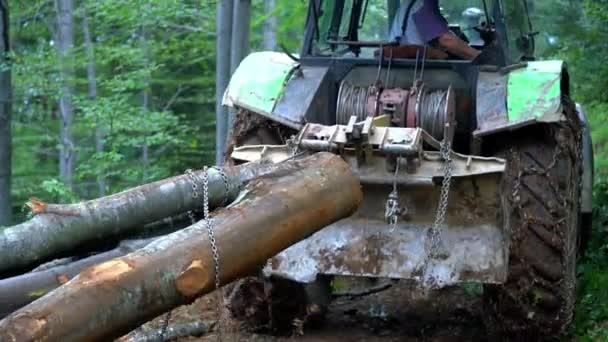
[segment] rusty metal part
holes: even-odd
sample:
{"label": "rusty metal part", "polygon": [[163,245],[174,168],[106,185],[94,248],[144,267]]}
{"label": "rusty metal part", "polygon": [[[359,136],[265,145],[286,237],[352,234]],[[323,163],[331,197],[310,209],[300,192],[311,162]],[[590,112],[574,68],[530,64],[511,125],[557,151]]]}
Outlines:
{"label": "rusty metal part", "polygon": [[424,85],[420,81],[416,81],[413,86],[410,90],[409,97],[407,104],[406,123],[405,127],[412,128],[417,127],[418,123],[417,122],[417,116],[419,104],[419,98],[421,93],[424,89]]}
{"label": "rusty metal part", "polygon": [[[282,252],[271,260],[270,267],[265,269],[266,273],[283,277],[300,282],[311,282],[320,274],[409,279],[413,279],[423,283],[422,270],[426,258],[425,243],[427,232],[425,227],[403,225],[393,232],[388,230],[385,222],[372,222],[365,220],[354,220],[346,219],[319,232]],[[506,279],[507,266],[503,234],[494,227],[486,225],[463,227],[452,227],[444,232],[442,238],[450,253],[449,259],[432,259],[428,266],[426,276],[433,279],[441,287],[463,282],[476,281],[486,283],[503,283]]]}
{"label": "rusty metal part", "polygon": [[[405,127],[405,124],[402,124],[404,116],[406,112],[407,102],[409,95],[409,91],[404,89],[398,88],[387,88],[389,89],[384,89],[379,98],[380,115],[389,115],[393,118],[393,122],[400,127]],[[368,111],[370,110],[368,100]]]}
{"label": "rusty metal part", "polygon": [[[419,159],[411,161],[401,159],[403,170],[395,180],[398,185],[419,186],[434,186],[443,176],[442,166],[443,162],[439,151],[423,151]],[[354,151],[346,149],[342,157],[351,167],[354,173],[365,184],[390,185],[393,181],[393,174],[389,170],[389,162],[385,156],[375,154],[362,165],[357,162]],[[499,158],[489,157],[470,156],[452,152],[453,166],[453,178],[459,178],[477,176],[496,173],[501,174],[505,169],[505,161]],[[236,148],[232,154],[232,158],[243,162],[261,160],[277,163],[293,157],[293,149],[285,145],[277,146],[253,145]],[[417,163],[411,172],[405,171],[409,163]]]}
{"label": "rusty metal part", "polygon": [[[433,222],[440,191],[438,185],[444,176],[442,155],[437,151],[421,151],[414,160],[399,158],[401,167],[391,169],[389,159],[378,148],[362,165],[358,160],[355,150],[351,148],[338,148],[338,142],[345,141],[348,128],[337,126],[310,125],[311,130],[301,135],[334,145],[364,186],[364,202],[358,213],[353,217],[335,224],[281,254],[270,262],[269,272],[295,280],[311,279],[317,274],[332,274],[403,278],[420,280],[423,262],[426,257],[424,246],[427,229]],[[426,274],[434,280],[425,283],[442,286],[463,281],[477,281],[491,283],[500,283],[505,280],[508,243],[504,240],[505,224],[499,218],[504,209],[498,189],[506,165],[503,159],[463,155],[452,152],[453,185],[446,218],[447,225],[442,236],[451,256],[445,260],[430,260]],[[235,149],[232,158],[251,161],[264,155],[268,160],[282,160],[291,157],[291,147],[246,146]],[[385,221],[385,199],[393,189],[393,180],[398,189],[396,201],[405,208],[392,235]],[[393,128],[389,129],[398,132],[421,132],[420,140],[427,139],[433,146],[439,143],[419,129]],[[416,163],[415,168],[409,168],[408,163]],[[402,260],[410,260],[409,265]]]}
{"label": "rusty metal part", "polygon": [[361,130],[362,134],[361,137],[348,135],[351,129],[347,126],[336,125],[334,126],[328,126],[316,124],[307,124],[297,138],[296,143],[300,148],[315,151],[338,151],[348,147],[352,147],[359,142],[363,142],[374,150],[380,151],[384,153],[405,155],[408,154],[420,154],[422,146],[421,142],[423,134],[422,130],[418,129],[386,127],[374,127],[371,120],[366,120],[363,124]]}
{"label": "rusty metal part", "polygon": [[[439,196],[439,187],[401,187],[398,200],[408,206],[408,214],[399,221],[394,233],[390,232],[384,220],[383,200],[391,190],[392,185],[379,185],[363,183],[364,187],[364,201],[358,212],[352,217],[336,223],[284,251],[272,260],[267,272],[303,282],[312,281],[317,274],[347,275],[412,279],[419,280],[426,256],[425,245],[427,228],[434,219],[434,208]],[[444,260],[431,260],[426,273],[439,287],[466,281],[478,281],[488,283],[500,283],[505,280],[507,253],[503,223],[498,217],[503,205],[498,193],[501,173],[454,180],[447,216],[448,225],[442,237],[446,246],[450,251],[450,257]]]}
{"label": "rusty metal part", "polygon": [[[337,125],[345,125],[349,122],[350,118],[354,116],[358,122],[364,120],[368,117],[375,117],[381,115],[390,115],[394,124],[399,127],[422,128],[438,140],[443,140],[446,131],[449,142],[453,137],[455,126],[456,99],[452,85],[446,89],[432,90],[420,81],[416,81],[410,90],[399,88],[384,88],[381,81],[379,79],[371,86],[356,86],[344,81],[340,85],[337,101],[336,121]],[[377,77],[381,76],[379,68]],[[443,127],[448,124],[449,130]]]}

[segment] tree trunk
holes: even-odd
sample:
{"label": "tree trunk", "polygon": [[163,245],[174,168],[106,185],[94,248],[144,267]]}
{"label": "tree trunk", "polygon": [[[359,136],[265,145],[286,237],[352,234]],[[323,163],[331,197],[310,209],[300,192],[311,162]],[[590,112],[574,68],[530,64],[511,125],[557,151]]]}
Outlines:
{"label": "tree trunk", "polygon": [[[87,61],[86,74],[87,72],[88,95],[88,99],[92,101],[96,100],[98,91],[97,87],[96,70],[94,47],[90,29],[90,25],[87,8],[83,0],[81,5],[82,11],[82,24],[84,45]],[[96,153],[102,153],[104,150],[104,140],[102,128],[98,117],[97,119],[95,133],[95,149]],[[99,197],[105,196],[106,186],[106,182],[103,174],[97,174],[97,184]]]}
{"label": "tree trunk", "polygon": [[[234,0],[232,37],[231,46],[231,73],[232,75],[240,63],[249,53],[250,45],[249,39],[250,33],[251,9],[251,0]],[[230,110],[229,112],[228,129],[229,135],[236,117],[236,110]]]}
{"label": "tree trunk", "polygon": [[9,27],[10,26],[8,0],[0,0],[0,63],[4,65],[0,70],[0,226],[7,225],[11,223],[11,154],[12,150],[11,139],[11,114],[12,108],[11,104],[12,98],[12,92],[10,62],[8,54],[10,50]]}
{"label": "tree trunk", "polygon": [[[265,21],[263,27],[263,49],[267,51],[275,51],[278,45],[277,40],[277,17],[273,14],[268,17]],[[267,15],[275,11],[276,5],[276,0],[264,0],[264,11],[266,15]]]}
{"label": "tree trunk", "polygon": [[230,66],[232,28],[233,0],[218,0],[216,8],[216,109],[216,165],[223,165],[228,131],[228,109],[222,105],[223,95],[228,85],[230,74]]}
{"label": "tree trunk", "polygon": [[[0,231],[0,274],[16,270],[20,271],[48,258],[73,249],[86,242],[103,240],[111,236],[124,234],[148,223],[200,208],[203,185],[202,171],[197,171],[190,176],[184,175],[141,186],[113,195],[90,201],[67,205],[46,204],[36,199],[32,199],[31,208],[36,217],[26,222]],[[239,187],[245,182],[273,170],[280,166],[251,163],[223,169],[226,180],[218,169],[209,169],[209,188],[210,204],[213,208],[233,200],[237,195]],[[196,193],[192,185],[196,184]]]}
{"label": "tree trunk", "polygon": [[134,240],[128,240],[123,242],[115,249],[88,257],[68,264],[50,268],[43,271],[27,273],[16,277],[0,280],[0,318],[5,316],[18,309],[28,304],[65,283],[77,275],[84,269],[109,260],[125,255],[143,247],[156,239],[151,237],[150,239]]}
{"label": "tree trunk", "polygon": [[[24,341],[44,340],[59,341],[86,340],[106,340],[120,335],[167,310],[189,302],[214,289],[214,262],[205,222],[201,221],[187,228],[164,237],[129,255],[97,265],[84,271],[68,283],[0,321],[0,339]],[[239,200],[227,209],[218,212],[212,223],[219,256],[219,265],[221,285],[252,273],[275,254],[324,227],[354,213],[362,199],[360,184],[346,163],[338,156],[326,153],[320,153],[306,159],[282,163],[276,174],[260,178],[248,184]]]}
{"label": "tree trunk", "polygon": [[[141,91],[141,118],[144,128],[148,127],[147,120],[149,120],[150,100],[150,81],[149,76],[145,76],[143,87]],[[143,67],[147,73],[150,68],[150,55],[147,37],[147,30],[145,24],[141,26],[140,33],[140,39],[139,43],[143,53]],[[148,170],[150,162],[149,159],[148,132],[145,128],[143,132],[142,155],[142,180],[145,181],[148,177]]]}
{"label": "tree trunk", "polygon": [[59,165],[60,175],[64,183],[69,189],[73,189],[73,174],[75,162],[74,141],[72,131],[73,118],[74,114],[73,97],[74,92],[72,84],[74,75],[73,59],[71,57],[71,52],[74,46],[73,17],[73,0],[55,0],[58,27],[56,36],[59,59],[61,85],[60,90],[59,108],[61,120],[60,127],[60,144]]}

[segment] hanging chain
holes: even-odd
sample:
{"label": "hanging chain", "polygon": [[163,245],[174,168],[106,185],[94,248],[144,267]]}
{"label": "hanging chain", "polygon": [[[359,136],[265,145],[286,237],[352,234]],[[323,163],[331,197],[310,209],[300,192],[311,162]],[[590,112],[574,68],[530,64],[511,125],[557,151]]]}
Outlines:
{"label": "hanging chain", "polygon": [[[217,333],[218,341],[222,341],[222,312],[223,296],[221,288],[220,273],[220,259],[217,245],[213,229],[213,220],[210,215],[209,204],[209,190],[208,169],[205,165],[203,173],[203,205],[204,221],[207,231],[214,263],[215,282],[215,286],[217,293],[217,304],[216,309],[218,329]],[[223,172],[219,172],[223,176],[226,192],[229,191],[228,183]],[[226,196],[224,202],[227,198]]]}
{"label": "hanging chain", "polygon": [[389,225],[389,230],[391,233],[395,231],[398,221],[399,216],[402,215],[403,209],[399,205],[399,198],[397,182],[400,164],[400,155],[396,159],[396,166],[393,179],[393,188],[387,199],[385,206],[385,218]]}
{"label": "hanging chain", "polygon": [[[447,259],[449,256],[449,252],[443,244],[442,237],[443,227],[446,218],[449,200],[449,195],[453,169],[452,169],[451,146],[451,142],[445,141],[441,143],[440,153],[444,161],[444,176],[442,182],[439,201],[434,223],[429,229],[427,233],[427,239],[425,244],[426,256],[422,270],[422,280],[424,285],[426,281],[430,259]],[[425,284],[431,286],[436,285],[433,279],[429,279],[429,283]]]}
{"label": "hanging chain", "polygon": [[[223,295],[221,287],[220,258],[219,252],[213,229],[213,220],[210,214],[209,199],[209,178],[208,167],[205,166],[202,174],[203,190],[203,208],[204,222],[207,232],[214,263],[214,276],[215,286],[217,293],[217,304],[216,309],[218,332],[217,330],[218,341],[222,341],[222,313]],[[186,173],[190,181],[192,188],[192,198],[197,199],[200,195],[198,189],[196,176],[192,170],[188,169]],[[213,167],[212,169],[217,170],[224,184],[225,194],[222,206],[227,204],[230,187],[226,174],[220,169]],[[196,222],[193,212],[189,210],[188,214],[193,224]]]}

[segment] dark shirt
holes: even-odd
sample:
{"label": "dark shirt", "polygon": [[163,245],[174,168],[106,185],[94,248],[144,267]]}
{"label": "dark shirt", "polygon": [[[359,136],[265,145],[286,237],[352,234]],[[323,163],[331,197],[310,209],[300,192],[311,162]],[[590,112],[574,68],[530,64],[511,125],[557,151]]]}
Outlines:
{"label": "dark shirt", "polygon": [[[439,37],[449,31],[448,23],[440,13],[438,0],[404,0],[396,14],[391,30],[390,39],[394,39],[398,40],[403,44],[410,44],[421,45],[429,42]],[[403,32],[404,17],[408,14],[407,22],[405,26],[405,32]]]}

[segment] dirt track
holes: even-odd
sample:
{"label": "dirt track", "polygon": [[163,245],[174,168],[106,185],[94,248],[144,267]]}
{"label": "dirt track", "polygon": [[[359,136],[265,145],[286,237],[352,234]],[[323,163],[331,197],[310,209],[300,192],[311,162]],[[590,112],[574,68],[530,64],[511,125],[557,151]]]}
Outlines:
{"label": "dirt track", "polygon": [[[274,337],[242,331],[238,323],[230,319],[223,319],[223,341],[380,341],[485,341],[495,339],[488,336],[482,320],[482,305],[480,297],[462,288],[451,288],[425,294],[418,291],[413,291],[413,287],[400,283],[385,291],[359,298],[338,298],[331,305],[325,320],[318,326],[307,326],[303,331],[303,335],[294,334],[284,337]],[[171,324],[200,318],[211,322],[215,320],[215,294],[198,299],[193,305],[176,309],[170,319]],[[218,341],[214,331],[203,336],[182,338],[178,341]],[[161,317],[152,323],[158,327],[162,323]]]}

